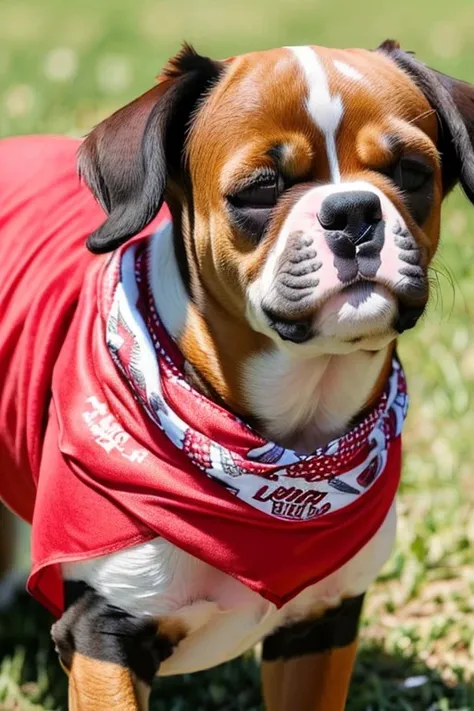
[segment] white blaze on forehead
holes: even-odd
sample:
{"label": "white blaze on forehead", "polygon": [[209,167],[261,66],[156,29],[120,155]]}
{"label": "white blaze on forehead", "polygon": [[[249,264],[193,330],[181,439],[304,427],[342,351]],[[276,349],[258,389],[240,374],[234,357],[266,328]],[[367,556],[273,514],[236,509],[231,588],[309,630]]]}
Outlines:
{"label": "white blaze on forehead", "polygon": [[328,157],[332,182],[340,182],[340,174],[336,146],[336,136],[343,114],[343,107],[340,95],[331,96],[326,71],[315,50],[307,45],[297,47],[288,47],[296,56],[304,72],[309,91],[306,103],[308,111],[315,123],[324,135]]}
{"label": "white blaze on forehead", "polygon": [[346,63],[338,60],[334,60],[334,65],[338,71],[347,77],[352,79],[356,81],[360,81],[363,80],[363,75],[357,70],[353,67]]}

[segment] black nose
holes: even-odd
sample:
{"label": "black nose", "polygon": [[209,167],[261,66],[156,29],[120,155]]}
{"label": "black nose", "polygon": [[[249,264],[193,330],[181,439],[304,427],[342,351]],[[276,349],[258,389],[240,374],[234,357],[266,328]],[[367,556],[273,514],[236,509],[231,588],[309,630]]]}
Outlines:
{"label": "black nose", "polygon": [[344,253],[339,256],[349,257],[355,255],[355,247],[372,240],[374,235],[376,225],[382,221],[382,211],[380,199],[375,193],[368,191],[349,191],[335,193],[326,197],[322,203],[318,217],[321,224],[326,230],[333,232],[342,232],[352,246],[350,250],[353,254]]}

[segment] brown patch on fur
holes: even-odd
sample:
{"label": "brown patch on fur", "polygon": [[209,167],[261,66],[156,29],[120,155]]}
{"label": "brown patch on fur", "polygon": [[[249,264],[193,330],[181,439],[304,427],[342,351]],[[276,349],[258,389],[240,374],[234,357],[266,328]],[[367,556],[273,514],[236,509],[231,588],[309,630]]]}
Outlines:
{"label": "brown patch on fur", "polygon": [[192,307],[188,312],[186,329],[179,340],[179,346],[191,365],[210,386],[217,401],[221,400],[226,407],[243,416],[250,415],[242,397],[240,365],[245,363],[250,356],[270,345],[269,339],[262,335],[254,332],[244,320],[232,320],[218,301],[209,296],[203,310],[203,315]]}
{"label": "brown patch on fur", "polygon": [[186,637],[188,633],[188,628],[181,620],[173,617],[160,617],[157,622],[158,626],[158,637],[163,638],[169,641],[172,647],[174,647],[178,645],[180,641]]}
{"label": "brown patch on fur", "polygon": [[[136,689],[134,675],[127,669],[116,664],[91,659],[76,652],[73,657],[69,677],[69,711],[109,711],[114,708],[121,709],[121,711],[145,711],[148,704],[148,698],[142,688]],[[139,685],[143,687],[143,681]]]}
{"label": "brown patch on fur", "polygon": [[289,177],[294,179],[303,178],[309,174],[311,169],[313,157],[313,150],[311,145],[306,136],[296,133],[289,135],[288,141],[282,146],[281,167]]}
{"label": "brown patch on fur", "polygon": [[311,654],[289,660],[272,662],[262,662],[262,684],[267,711],[322,711],[344,711],[357,648],[357,641],[345,647],[333,649],[321,654]]}

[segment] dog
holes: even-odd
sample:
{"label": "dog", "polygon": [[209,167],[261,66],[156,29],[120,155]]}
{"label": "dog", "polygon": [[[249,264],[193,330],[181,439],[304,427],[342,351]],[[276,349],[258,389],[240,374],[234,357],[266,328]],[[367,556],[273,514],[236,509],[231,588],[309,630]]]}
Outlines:
{"label": "dog", "polygon": [[[61,663],[69,677],[69,706],[75,710],[146,709],[153,677],[202,670],[235,657],[262,640],[262,687],[267,711],[341,711],[345,706],[355,655],[363,596],[391,552],[396,528],[395,496],[399,480],[401,431],[407,407],[405,380],[395,347],[400,334],[416,325],[429,301],[428,269],[438,246],[442,200],[458,182],[474,203],[474,87],[428,68],[391,40],[372,51],[328,49],[314,46],[288,47],[214,61],[186,46],[166,66],[152,89],[101,123],[81,143],[61,138],[9,139],[0,144],[2,338],[0,342],[2,499],[33,526],[31,592],[60,617],[51,630]],[[79,144],[79,184],[74,155]]]}

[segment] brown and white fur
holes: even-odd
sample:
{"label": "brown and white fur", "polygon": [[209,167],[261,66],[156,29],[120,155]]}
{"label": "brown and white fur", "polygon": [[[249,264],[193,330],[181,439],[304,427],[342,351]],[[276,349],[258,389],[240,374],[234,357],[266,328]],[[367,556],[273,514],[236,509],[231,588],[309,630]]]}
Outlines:
{"label": "brown and white fur", "polygon": [[[375,51],[296,47],[249,54],[219,62],[198,56],[188,47],[166,66],[156,87],[99,125],[84,142],[79,160],[82,175],[110,215],[88,242],[92,251],[107,252],[147,225],[166,198],[175,224],[155,247],[153,287],[162,319],[186,358],[189,378],[207,394],[253,424],[272,440],[306,453],[344,433],[382,392],[398,334],[416,324],[429,298],[427,270],[438,245],[441,201],[459,180],[472,200],[474,185],[472,142],[474,134],[474,88],[428,69],[389,41]],[[235,657],[263,639],[262,687],[268,711],[341,711],[344,707],[356,649],[358,622],[363,596],[391,552],[396,530],[395,506],[373,539],[347,564],[279,609],[239,582],[160,539],[91,561],[63,565],[69,607],[52,632],[70,680],[70,709],[146,709],[152,675],[180,674],[207,668]],[[347,243],[348,232],[361,229],[354,251]],[[375,227],[381,244],[374,249]]]}

